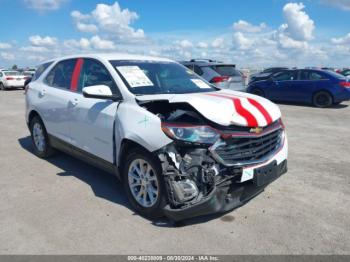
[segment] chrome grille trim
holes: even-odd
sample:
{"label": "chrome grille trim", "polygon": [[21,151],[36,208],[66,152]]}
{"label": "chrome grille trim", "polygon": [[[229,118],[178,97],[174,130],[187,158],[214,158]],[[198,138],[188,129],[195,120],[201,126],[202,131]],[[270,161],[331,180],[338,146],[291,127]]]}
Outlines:
{"label": "chrome grille trim", "polygon": [[284,143],[285,136],[285,132],[281,127],[272,131],[262,135],[253,136],[249,135],[245,136],[234,137],[225,140],[221,139],[219,140],[212,146],[209,149],[214,159],[220,163],[226,166],[244,166],[257,164],[265,162],[280,150]]}

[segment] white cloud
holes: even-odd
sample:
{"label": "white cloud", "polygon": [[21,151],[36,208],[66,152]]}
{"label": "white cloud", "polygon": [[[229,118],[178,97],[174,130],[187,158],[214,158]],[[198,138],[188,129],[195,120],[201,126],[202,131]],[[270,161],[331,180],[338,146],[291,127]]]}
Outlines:
{"label": "white cloud", "polygon": [[211,45],[213,48],[224,48],[225,42],[223,38],[219,37],[219,38],[214,39]]}
{"label": "white cloud", "polygon": [[47,37],[42,37],[38,35],[33,36],[29,37],[29,42],[34,46],[44,46],[51,47],[56,45],[57,43],[57,38],[46,36]]}
{"label": "white cloud", "polygon": [[283,48],[288,49],[298,49],[307,48],[308,46],[307,42],[303,41],[298,41],[293,39],[286,35],[282,33],[281,32],[278,36],[280,46]]}
{"label": "white cloud", "polygon": [[0,49],[8,49],[12,48],[12,45],[8,43],[0,42]]}
{"label": "white cloud", "polygon": [[333,44],[342,45],[350,45],[350,34],[349,32],[346,36],[338,38],[332,38],[331,41]]}
{"label": "white cloud", "polygon": [[92,24],[88,24],[80,22],[77,22],[76,25],[77,29],[82,32],[92,33],[96,33],[98,31],[98,27],[96,25]]}
{"label": "white cloud", "polygon": [[283,13],[286,23],[282,25],[285,30],[285,33],[291,38],[298,41],[307,41],[313,39],[313,32],[315,28],[314,22],[303,10],[305,7],[303,3],[287,3],[283,8]]}
{"label": "white cloud", "polygon": [[66,48],[73,49],[81,49],[85,50],[90,48],[91,45],[89,39],[83,38],[79,39],[81,40],[69,39],[71,40],[65,40],[64,43],[63,43]]}
{"label": "white cloud", "polygon": [[253,41],[253,40],[246,37],[240,32],[235,32],[233,36],[233,41],[234,47],[238,48],[240,50],[247,50],[251,48],[254,42]]}
{"label": "white cloud", "polygon": [[178,44],[181,48],[186,49],[191,48],[193,47],[193,43],[190,41],[186,39],[179,41]]}
{"label": "white cloud", "polygon": [[113,5],[102,4],[98,4],[92,12],[88,14],[83,14],[78,11],[73,11],[71,14],[76,24],[77,30],[84,32],[90,32],[94,33],[98,31],[103,31],[109,35],[110,37],[125,41],[138,40],[146,38],[143,29],[135,29],[130,25],[139,18],[138,14],[128,9],[121,9],[120,5],[116,1]]}
{"label": "white cloud", "polygon": [[30,55],[26,58],[29,60],[39,62],[43,61],[47,58],[46,57],[38,55]]}
{"label": "white cloud", "polygon": [[110,50],[115,49],[115,45],[114,45],[113,41],[102,39],[98,36],[93,36],[90,40],[91,45],[96,49],[99,50]]}
{"label": "white cloud", "polygon": [[50,10],[56,10],[60,8],[63,2],[67,1],[65,0],[24,0],[25,4],[30,8],[41,11]]}
{"label": "white cloud", "polygon": [[205,42],[199,42],[197,45],[198,48],[204,49],[208,48],[208,44]]}
{"label": "white cloud", "polygon": [[48,52],[49,50],[48,48],[41,46],[24,46],[26,47],[21,47],[20,49],[21,51],[30,52],[40,53],[44,52]]}
{"label": "white cloud", "polygon": [[1,52],[0,54],[1,58],[3,58],[5,60],[13,60],[15,59],[15,55],[11,53],[7,52]]}
{"label": "white cloud", "polygon": [[348,0],[321,0],[322,3],[337,7],[338,8],[348,11],[350,11],[350,1]]}
{"label": "white cloud", "polygon": [[253,25],[248,22],[243,20],[239,20],[239,21],[234,23],[233,26],[233,28],[237,31],[251,33],[256,33],[260,32],[267,27],[265,23],[261,23],[261,24],[257,26]]}

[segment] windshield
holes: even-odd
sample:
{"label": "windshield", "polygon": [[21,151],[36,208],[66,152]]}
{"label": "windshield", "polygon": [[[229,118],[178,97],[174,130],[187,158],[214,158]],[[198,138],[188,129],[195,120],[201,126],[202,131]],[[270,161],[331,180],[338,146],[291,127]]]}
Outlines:
{"label": "windshield", "polygon": [[130,92],[136,95],[165,94],[174,94],[193,93],[217,91],[217,89],[201,78],[197,76],[194,72],[183,66],[177,63],[173,62],[149,61],[134,61],[128,60],[126,61],[119,60],[115,61],[110,61],[110,62],[116,70],[128,88]]}

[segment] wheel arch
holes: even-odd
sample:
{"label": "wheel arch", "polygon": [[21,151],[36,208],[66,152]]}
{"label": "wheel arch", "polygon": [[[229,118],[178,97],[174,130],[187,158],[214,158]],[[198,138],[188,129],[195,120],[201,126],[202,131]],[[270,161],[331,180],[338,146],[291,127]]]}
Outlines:
{"label": "wheel arch", "polygon": [[122,171],[122,167],[126,160],[127,154],[129,151],[135,148],[137,148],[141,149],[146,152],[154,156],[156,156],[146,148],[140,144],[130,139],[126,138],[124,138],[121,142],[120,149],[117,156],[117,166],[120,172]]}

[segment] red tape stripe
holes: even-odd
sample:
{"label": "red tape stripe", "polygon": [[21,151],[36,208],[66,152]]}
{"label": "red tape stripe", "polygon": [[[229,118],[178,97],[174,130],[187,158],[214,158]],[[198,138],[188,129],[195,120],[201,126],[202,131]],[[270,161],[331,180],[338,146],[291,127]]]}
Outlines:
{"label": "red tape stripe", "polygon": [[233,103],[236,110],[239,115],[246,119],[248,127],[257,127],[258,125],[257,119],[255,118],[253,114],[252,114],[242,106],[242,104],[239,98],[218,94],[207,94],[207,95],[225,98],[228,99],[230,99]]}
{"label": "red tape stripe", "polygon": [[259,110],[264,117],[267,123],[267,125],[271,124],[273,122],[272,118],[265,108],[257,101],[253,99],[249,98],[248,97],[248,101]]}
{"label": "red tape stripe", "polygon": [[76,91],[78,88],[79,80],[81,69],[83,65],[84,60],[82,58],[78,58],[73,71],[71,82],[70,90],[72,91]]}

